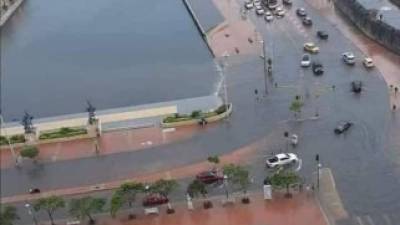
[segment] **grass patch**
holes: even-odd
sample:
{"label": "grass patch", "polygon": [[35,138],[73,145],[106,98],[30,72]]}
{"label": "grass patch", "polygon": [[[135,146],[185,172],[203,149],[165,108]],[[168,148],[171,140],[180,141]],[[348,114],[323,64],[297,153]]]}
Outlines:
{"label": "grass patch", "polygon": [[69,137],[76,136],[80,135],[87,134],[87,130],[84,128],[72,128],[64,127],[54,131],[41,133],[39,137],[40,140],[52,139]]}
{"label": "grass patch", "polygon": [[163,123],[171,123],[178,122],[187,121],[195,119],[207,118],[221,114],[227,111],[227,107],[224,105],[219,106],[216,110],[208,112],[203,112],[200,110],[193,111],[190,115],[186,114],[180,114],[176,113],[163,119]]}
{"label": "grass patch", "polygon": [[[15,135],[8,137],[10,139],[10,143],[13,144],[20,143],[24,143],[25,141],[25,136],[22,134],[18,135]],[[4,136],[0,136],[0,145],[7,145],[9,144],[7,139],[8,138]]]}

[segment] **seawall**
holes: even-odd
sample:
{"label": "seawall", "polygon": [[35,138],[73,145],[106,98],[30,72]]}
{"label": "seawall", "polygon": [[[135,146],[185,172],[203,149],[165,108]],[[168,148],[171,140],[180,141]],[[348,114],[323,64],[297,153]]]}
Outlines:
{"label": "seawall", "polygon": [[[367,3],[360,0],[334,0],[335,7],[338,9],[347,17],[366,35],[397,54],[400,54],[400,26],[397,27],[385,20],[385,16],[380,18],[382,12],[377,9],[369,8]],[[400,0],[394,0],[399,2]]]}

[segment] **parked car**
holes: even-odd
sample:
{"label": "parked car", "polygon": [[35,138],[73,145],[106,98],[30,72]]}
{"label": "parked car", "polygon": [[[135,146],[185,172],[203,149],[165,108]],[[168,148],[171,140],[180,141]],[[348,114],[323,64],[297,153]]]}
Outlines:
{"label": "parked car", "polygon": [[285,13],[285,10],[281,7],[277,7],[275,11],[274,10],[274,14],[278,17],[284,17]]}
{"label": "parked car", "polygon": [[308,26],[312,26],[313,23],[311,18],[307,16],[305,17],[304,17],[302,21],[303,25]]}
{"label": "parked car", "polygon": [[274,168],[278,166],[281,166],[297,162],[298,160],[298,158],[296,154],[292,153],[279,153],[281,154],[276,154],[276,155],[266,160],[266,164],[267,168]]}
{"label": "parked car", "polygon": [[272,21],[274,18],[271,12],[270,11],[266,11],[265,14],[264,19],[268,22]]}
{"label": "parked car", "polygon": [[317,35],[320,39],[327,40],[329,36],[327,32],[319,30],[318,32],[317,30]]}
{"label": "parked car", "polygon": [[343,133],[349,129],[353,124],[353,123],[346,121],[342,121],[344,122],[340,122],[336,128],[335,127],[334,132],[335,134],[339,134]]}
{"label": "parked car", "polygon": [[319,47],[318,47],[312,42],[308,42],[304,44],[304,50],[308,52],[313,53],[315,54],[319,52]]}
{"label": "parked car", "polygon": [[353,53],[351,52],[346,52],[342,54],[343,61],[347,64],[350,65],[354,65],[355,63],[355,57]]}
{"label": "parked car", "polygon": [[253,2],[246,2],[245,4],[245,8],[248,9],[248,10],[253,8],[254,6]]}
{"label": "parked car", "polygon": [[265,14],[265,13],[264,9],[260,8],[262,9],[257,9],[256,12],[257,15],[260,16]]}
{"label": "parked car", "polygon": [[375,66],[373,62],[372,58],[368,57],[365,57],[363,61],[363,65],[367,68],[373,68]]}
{"label": "parked car", "polygon": [[283,0],[282,2],[283,4],[288,6],[292,5],[292,0]]}
{"label": "parked car", "polygon": [[301,67],[309,67],[311,64],[311,58],[309,54],[303,54],[301,61]]}
{"label": "parked car", "polygon": [[145,207],[151,207],[160,205],[165,204],[169,202],[169,199],[166,197],[162,195],[155,193],[151,193],[143,198],[142,205]]}
{"label": "parked car", "polygon": [[360,81],[352,81],[351,84],[351,88],[352,92],[357,93],[361,93],[362,89],[362,82]]}
{"label": "parked car", "polygon": [[296,10],[296,14],[300,17],[306,17],[307,15],[307,13],[305,9],[303,8],[299,8]]}
{"label": "parked car", "polygon": [[37,194],[41,192],[39,188],[30,188],[29,191],[30,194]]}
{"label": "parked car", "polygon": [[216,171],[210,170],[212,171],[205,171],[200,173],[196,175],[196,179],[204,183],[205,184],[211,184],[222,181],[223,180],[223,176],[218,175]]}
{"label": "parked car", "polygon": [[314,62],[312,65],[312,70],[315,75],[319,76],[323,74],[324,73],[324,69],[322,64],[318,62]]}

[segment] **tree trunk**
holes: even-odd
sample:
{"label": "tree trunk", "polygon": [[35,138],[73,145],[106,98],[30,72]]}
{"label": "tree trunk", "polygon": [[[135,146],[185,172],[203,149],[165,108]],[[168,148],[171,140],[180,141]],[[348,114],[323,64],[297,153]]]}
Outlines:
{"label": "tree trunk", "polygon": [[95,224],[95,221],[93,217],[89,214],[87,214],[87,215],[89,219],[89,224],[92,224],[90,225]]}
{"label": "tree trunk", "polygon": [[53,217],[51,212],[49,211],[47,211],[51,224],[51,225],[55,225]]}

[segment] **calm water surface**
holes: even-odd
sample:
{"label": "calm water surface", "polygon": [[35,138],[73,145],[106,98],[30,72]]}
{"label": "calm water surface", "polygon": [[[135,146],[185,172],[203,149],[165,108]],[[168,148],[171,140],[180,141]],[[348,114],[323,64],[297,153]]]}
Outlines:
{"label": "calm water surface", "polygon": [[26,0],[25,3],[3,28],[1,44],[2,82],[1,88],[3,112],[6,120],[19,119],[25,109],[37,117],[44,117],[85,111],[85,100],[89,98],[98,109],[118,107],[207,95],[213,92],[217,77],[211,56],[181,0],[160,0],[150,1],[128,0],[113,1],[107,0]]}

